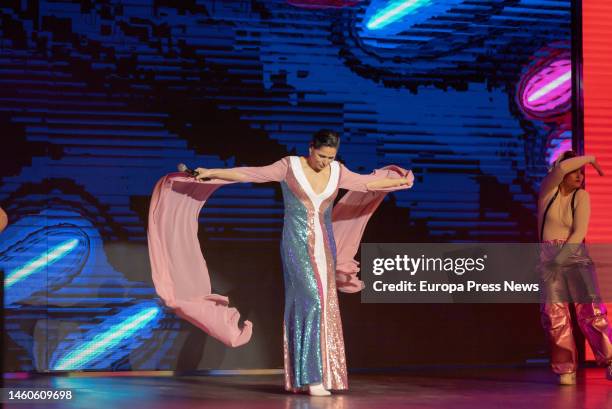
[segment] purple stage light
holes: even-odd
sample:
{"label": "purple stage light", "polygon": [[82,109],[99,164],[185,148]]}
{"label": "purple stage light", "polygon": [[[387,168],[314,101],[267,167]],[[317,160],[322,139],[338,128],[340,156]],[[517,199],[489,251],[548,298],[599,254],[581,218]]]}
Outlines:
{"label": "purple stage light", "polygon": [[561,130],[555,132],[549,136],[546,146],[546,161],[549,166],[552,166],[557,157],[558,157],[564,152],[572,149],[572,132],[569,130]]}

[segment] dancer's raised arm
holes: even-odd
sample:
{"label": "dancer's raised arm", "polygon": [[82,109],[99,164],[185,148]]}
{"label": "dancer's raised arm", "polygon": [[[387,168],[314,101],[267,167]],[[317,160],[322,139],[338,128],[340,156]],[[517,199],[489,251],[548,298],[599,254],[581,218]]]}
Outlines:
{"label": "dancer's raised arm", "polygon": [[603,172],[596,160],[595,156],[587,155],[582,156],[578,156],[564,160],[556,164],[550,172],[544,178],[541,184],[539,196],[540,200],[545,200],[554,192],[565,176],[565,175],[578,169],[590,163],[602,177],[603,176]]}

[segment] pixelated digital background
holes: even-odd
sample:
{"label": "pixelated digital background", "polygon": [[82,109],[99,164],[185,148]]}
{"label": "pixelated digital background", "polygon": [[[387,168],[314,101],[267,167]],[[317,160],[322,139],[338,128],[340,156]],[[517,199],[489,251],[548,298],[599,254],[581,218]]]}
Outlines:
{"label": "pixelated digital background", "polygon": [[[268,164],[288,154],[305,154],[311,133],[323,127],[338,131],[343,138],[338,158],[354,171],[364,173],[391,163],[412,169],[417,179],[413,189],[389,195],[369,223],[364,242],[427,242],[454,241],[535,242],[535,200],[538,183],[556,153],[571,146],[571,5],[569,0],[368,0],[210,1],[188,0],[6,0],[0,6],[2,19],[0,51],[0,125],[3,131],[0,165],[0,202],[12,222],[0,238],[0,265],[5,272],[5,371],[277,368],[282,366],[282,274],[278,249],[282,222],[282,199],[278,185],[230,185],[217,191],[200,216],[200,238],[217,293],[226,294],[255,328],[252,341],[239,349],[228,349],[163,307],[152,286],[146,242],[148,202],[156,180],[183,162],[191,166],[216,167]],[[349,367],[363,368],[440,363],[515,363],[546,356],[536,305],[362,305],[358,295],[340,295]]]}

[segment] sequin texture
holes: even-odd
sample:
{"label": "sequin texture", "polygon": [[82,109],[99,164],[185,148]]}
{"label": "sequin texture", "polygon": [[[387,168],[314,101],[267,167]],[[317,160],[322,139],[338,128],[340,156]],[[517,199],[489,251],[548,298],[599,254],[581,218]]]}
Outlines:
{"label": "sequin texture", "polygon": [[[285,207],[284,225],[281,246],[281,252],[285,284],[285,307],[283,333],[286,390],[296,391],[310,384],[323,383],[327,389],[346,389],[348,385],[346,379],[346,367],[341,325],[335,283],[335,260],[336,252],[331,223],[331,212],[333,200],[337,194],[337,181],[331,178],[325,193],[318,196],[323,200],[316,204],[312,199],[313,192],[307,192],[308,186],[304,186],[304,178],[295,175],[300,171],[293,166],[288,169],[285,181],[281,182]],[[324,254],[324,263],[321,262],[320,254]],[[317,253],[317,245],[324,250]],[[314,234],[318,227],[320,233]]]}

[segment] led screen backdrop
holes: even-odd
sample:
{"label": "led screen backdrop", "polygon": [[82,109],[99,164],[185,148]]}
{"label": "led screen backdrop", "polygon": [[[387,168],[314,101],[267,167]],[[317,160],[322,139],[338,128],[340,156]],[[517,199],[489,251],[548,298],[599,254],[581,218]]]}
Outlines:
{"label": "led screen backdrop", "polygon": [[[413,189],[390,195],[370,223],[364,239],[371,242],[488,241],[535,241],[535,194],[550,157],[571,144],[571,1],[523,0],[299,1],[118,1],[2,1],[0,121],[3,131],[0,167],[0,202],[12,221],[0,240],[0,262],[5,274],[5,338],[8,351],[7,370],[260,368],[281,366],[282,277],[278,249],[282,218],[281,190],[275,185],[229,186],[217,191],[200,217],[200,234],[218,293],[227,294],[255,327],[254,339],[245,347],[228,350],[161,306],[151,285],[146,242],[146,224],[149,195],[156,180],[180,163],[209,167],[267,164],[287,154],[305,154],[310,134],[322,127],[338,130],[343,136],[339,159],[362,174],[391,162],[413,170],[417,179]],[[349,364],[358,367],[438,362],[520,361],[546,354],[535,306],[363,306],[357,296],[341,297]],[[436,333],[441,327],[464,334],[451,352]],[[398,355],[372,354],[371,350],[398,351]],[[492,346],[500,330],[510,336]],[[508,325],[522,315],[530,318]],[[397,325],[407,329],[398,336]]]}

